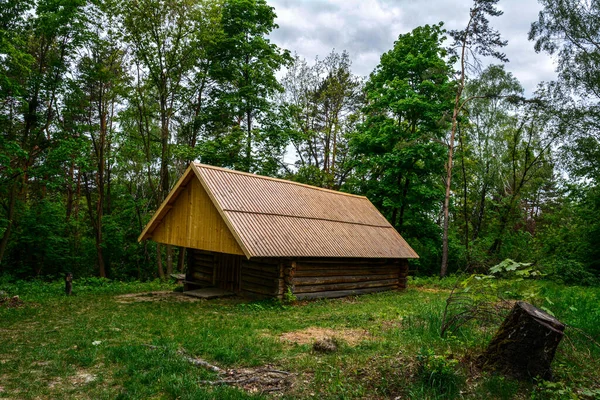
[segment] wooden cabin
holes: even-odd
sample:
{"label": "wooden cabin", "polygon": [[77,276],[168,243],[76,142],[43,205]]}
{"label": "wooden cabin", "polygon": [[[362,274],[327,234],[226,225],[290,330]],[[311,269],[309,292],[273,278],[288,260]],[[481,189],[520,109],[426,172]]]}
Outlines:
{"label": "wooden cabin", "polygon": [[408,269],[408,259],[419,258],[415,252],[366,197],[349,194],[278,179],[199,164],[192,162],[140,235],[139,241],[150,239],[160,243],[186,247],[188,255],[184,289],[189,290],[205,287],[216,287],[249,297],[281,297],[290,292],[298,299],[337,297],[405,288]]}

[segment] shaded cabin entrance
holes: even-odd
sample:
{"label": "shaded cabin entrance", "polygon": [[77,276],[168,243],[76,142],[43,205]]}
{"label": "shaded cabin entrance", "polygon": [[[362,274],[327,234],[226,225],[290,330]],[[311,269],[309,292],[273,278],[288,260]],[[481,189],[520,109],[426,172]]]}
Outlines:
{"label": "shaded cabin entrance", "polygon": [[237,293],[241,291],[241,266],[242,256],[220,253],[215,255],[215,286],[219,288]]}
{"label": "shaded cabin entrance", "polygon": [[214,287],[237,293],[241,291],[241,269],[243,256],[231,254],[220,253],[216,253],[193,249],[188,249],[188,266],[185,281],[185,290],[191,290],[204,287]]}

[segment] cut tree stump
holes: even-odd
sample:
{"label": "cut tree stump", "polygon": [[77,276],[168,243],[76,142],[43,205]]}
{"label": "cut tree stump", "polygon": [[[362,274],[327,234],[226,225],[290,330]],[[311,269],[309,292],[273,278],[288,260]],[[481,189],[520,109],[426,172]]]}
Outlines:
{"label": "cut tree stump", "polygon": [[564,334],[565,325],[554,317],[526,302],[517,302],[498,330],[485,351],[479,358],[480,366],[484,369],[492,369],[520,379],[528,379],[540,377],[546,380],[552,379],[551,365],[557,348]]}

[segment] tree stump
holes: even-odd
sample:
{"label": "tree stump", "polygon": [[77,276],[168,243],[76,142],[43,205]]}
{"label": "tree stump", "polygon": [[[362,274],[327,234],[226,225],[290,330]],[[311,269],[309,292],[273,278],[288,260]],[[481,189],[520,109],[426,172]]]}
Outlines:
{"label": "tree stump", "polygon": [[72,284],[73,276],[70,272],[65,275],[65,291],[66,295],[70,296],[72,293]]}
{"label": "tree stump", "polygon": [[558,345],[564,334],[565,325],[547,313],[526,302],[517,302],[498,330],[496,334],[489,344],[486,350],[479,358],[481,368],[496,370],[519,379],[530,379],[538,376],[546,380],[552,379],[551,365]]}

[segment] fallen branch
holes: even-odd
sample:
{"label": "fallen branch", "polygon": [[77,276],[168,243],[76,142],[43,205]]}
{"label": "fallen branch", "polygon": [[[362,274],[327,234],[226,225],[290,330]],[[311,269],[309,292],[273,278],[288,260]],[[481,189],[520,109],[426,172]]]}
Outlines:
{"label": "fallen branch", "polygon": [[[224,373],[225,371],[217,366],[210,363],[200,358],[195,358],[190,356],[183,350],[178,350],[176,353],[181,356],[187,361],[196,366],[204,367],[218,373]],[[158,346],[145,344],[143,345],[153,350],[160,349],[164,350],[168,348],[162,346]]]}
{"label": "fallen branch", "polygon": [[258,381],[259,379],[258,377],[254,376],[254,377],[245,378],[241,379],[233,380],[222,379],[224,380],[209,381],[207,380],[199,381],[200,384],[206,384],[214,386],[224,384],[233,384],[250,383]]}
{"label": "fallen branch", "polygon": [[[184,349],[176,350],[176,354],[180,355],[184,360],[196,366],[203,367],[215,372],[223,377],[224,376],[229,377],[215,380],[202,380],[197,382],[201,385],[208,385],[212,386],[225,385],[245,385],[253,383],[259,387],[262,392],[266,392],[279,391],[285,388],[272,385],[281,385],[293,374],[289,372],[275,369],[266,369],[271,366],[266,364],[265,368],[230,370],[225,370],[202,359],[190,356]],[[167,347],[144,344],[148,348],[156,350],[169,350]]]}
{"label": "fallen branch", "polygon": [[191,363],[196,366],[199,366],[204,367],[218,373],[222,373],[225,371],[220,368],[212,364],[211,364],[204,360],[199,358],[195,358],[188,356],[183,353],[183,351],[178,351],[177,353],[182,355],[186,361],[190,362]]}

